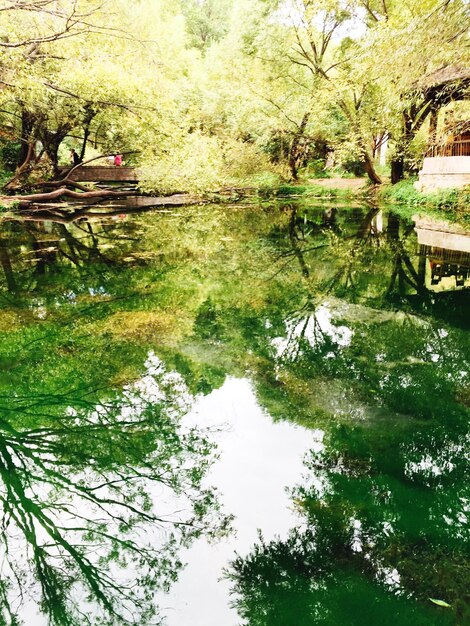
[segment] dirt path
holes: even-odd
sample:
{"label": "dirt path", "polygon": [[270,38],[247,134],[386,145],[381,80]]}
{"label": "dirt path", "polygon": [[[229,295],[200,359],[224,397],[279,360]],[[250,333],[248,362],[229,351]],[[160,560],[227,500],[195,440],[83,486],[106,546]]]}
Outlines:
{"label": "dirt path", "polygon": [[316,178],[308,180],[309,184],[321,186],[321,187],[331,189],[348,189],[356,192],[367,184],[367,178],[346,178],[334,177],[332,178]]}

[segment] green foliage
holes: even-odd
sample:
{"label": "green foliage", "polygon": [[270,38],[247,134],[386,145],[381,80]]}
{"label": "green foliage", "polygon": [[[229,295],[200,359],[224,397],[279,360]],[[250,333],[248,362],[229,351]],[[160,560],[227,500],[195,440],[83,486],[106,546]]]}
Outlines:
{"label": "green foliage", "polygon": [[281,180],[284,178],[281,174],[271,171],[262,171],[258,172],[250,177],[249,182],[254,186],[259,189],[270,189],[280,184]]}
{"label": "green foliage", "polygon": [[[468,622],[467,448],[468,436],[468,290],[437,294],[426,289],[424,257],[418,258],[410,217],[420,211],[468,222],[468,189],[425,196],[414,190],[411,179],[383,191],[383,199],[397,208],[386,214],[375,205],[338,206],[353,198],[350,191],[286,182],[321,175],[327,152],[335,151],[334,165],[356,174],[372,164],[372,146],[377,137],[389,136],[394,158],[416,170],[426,142],[428,111],[464,94],[465,79],[433,92],[422,79],[439,68],[468,66],[468,3],[461,0],[378,1],[154,0],[114,0],[112,8],[93,0],[29,1],[2,5],[0,118],[3,167],[30,157],[18,184],[31,187],[48,177],[87,139],[85,158],[108,152],[136,150],[142,189],[149,193],[204,192],[249,185],[262,187],[241,205],[175,208],[134,216],[135,206],[55,206],[42,222],[37,212],[2,216],[0,245],[0,471],[4,567],[0,579],[0,622],[13,626],[19,623],[18,597],[30,598],[53,626],[151,624],[160,620],[154,598],[177,579],[181,551],[202,534],[212,539],[227,531],[229,523],[205,477],[215,454],[208,434],[181,425],[195,394],[209,394],[231,376],[249,377],[259,403],[273,417],[323,431],[291,496],[302,523],[281,539],[257,542],[245,557],[237,557],[229,573],[241,618],[251,626],[367,624],[447,624]],[[469,110],[450,104],[448,111],[463,121]],[[177,518],[159,507],[166,498]]]}
{"label": "green foliage", "polygon": [[201,133],[192,133],[186,137],[182,137],[180,145],[169,153],[160,155],[152,162],[140,168],[141,176],[139,185],[144,192],[163,195],[181,191],[192,192],[211,192],[226,186],[241,186],[266,185],[272,181],[278,182],[280,175],[276,168],[256,146],[249,143],[230,140],[222,140],[216,137],[209,137]]}
{"label": "green foliage", "polygon": [[4,186],[8,181],[11,177],[11,172],[7,170],[0,170],[0,189],[4,187]]}
{"label": "green foliage", "polygon": [[307,165],[304,169],[301,169],[299,173],[301,177],[327,178],[328,178],[332,175],[325,169],[325,159],[314,159],[316,160],[309,161]]}
{"label": "green foliage", "polygon": [[356,625],[381,623],[392,626],[399,620],[400,624],[411,626],[417,623],[422,626],[452,624],[452,618],[445,614],[439,614],[427,606],[417,606],[409,597],[387,593],[386,587],[370,580],[365,580],[360,574],[361,560],[360,555],[347,559],[348,548],[346,535],[343,544],[335,521],[330,518],[329,525],[305,531],[292,530],[286,540],[277,539],[267,542],[260,536],[259,541],[245,558],[237,557],[226,572],[226,576],[233,584],[234,604],[240,614],[250,626],[278,626],[294,623],[303,626],[345,624]]}
{"label": "green foliage", "polygon": [[180,145],[175,148],[168,154],[157,158],[147,166],[141,168],[140,188],[145,192],[163,195],[183,191],[198,192],[216,190],[221,183],[223,163],[221,156],[221,147],[217,139],[198,134],[193,134],[181,139]]}
{"label": "green foliage", "polygon": [[[157,618],[155,595],[175,581],[181,564],[178,550],[203,534],[214,537],[226,531],[228,519],[220,513],[214,491],[201,486],[214,449],[202,432],[181,428],[180,416],[188,410],[193,398],[180,375],[168,371],[150,349],[148,342],[163,341],[176,323],[183,324],[181,292],[176,299],[173,290],[160,283],[162,272],[148,267],[143,259],[128,260],[130,235],[116,238],[116,245],[110,248],[106,228],[83,239],[76,228],[55,224],[63,238],[58,251],[49,254],[40,244],[57,234],[25,225],[26,231],[14,224],[9,234],[10,252],[15,271],[25,260],[20,243],[24,234],[39,250],[31,273],[31,265],[10,284],[17,290],[12,303],[0,311],[0,371],[1,407],[0,449],[12,459],[10,467],[0,472],[3,488],[15,495],[5,513],[14,538],[2,537],[21,547],[9,563],[16,574],[15,585],[23,582],[52,624],[82,624],[84,620],[98,624],[153,624]],[[221,383],[219,370],[207,367],[194,381],[194,392],[206,392]],[[179,511],[176,519],[152,495],[158,487]],[[89,598],[86,608],[71,601],[72,592]],[[176,309],[173,320],[155,310],[156,300],[164,309]],[[37,539],[28,524],[45,527],[44,535]],[[146,293],[149,282],[156,280],[158,295]],[[67,523],[77,510],[81,511],[73,528]],[[2,260],[5,254],[3,244],[8,228],[2,223]],[[95,248],[96,237],[102,238],[103,250]],[[8,607],[9,595],[2,600],[2,609]],[[28,467],[32,474],[14,468]],[[10,583],[7,573],[1,581]]]}
{"label": "green foliage", "polygon": [[[80,152],[86,138],[85,158],[116,151],[136,151],[143,173],[142,189],[156,194],[176,191],[211,191],[229,185],[268,186],[291,178],[297,181],[299,170],[309,176],[324,176],[325,157],[334,150],[334,166],[347,173],[364,174],[365,162],[373,179],[372,145],[377,138],[389,135],[392,152],[411,170],[416,170],[425,144],[429,103],[423,103],[422,77],[440,67],[468,65],[461,27],[467,10],[464,2],[440,3],[436,0],[418,2],[413,12],[403,0],[385,6],[375,3],[329,1],[295,3],[295,12],[286,3],[257,0],[180,0],[141,0],[131,13],[129,2],[117,0],[112,14],[90,0],[64,0],[59,10],[49,11],[45,5],[9,6],[0,11],[3,31],[11,33],[9,41],[2,42],[4,85],[1,96],[0,124],[10,147],[6,159],[10,168],[27,158],[33,174],[25,170],[17,185],[32,185],[46,175],[57,175],[59,163],[67,162],[70,145]],[[463,97],[462,85],[449,93],[435,105],[453,107],[452,99]],[[415,120],[411,129],[403,132],[403,118]],[[429,34],[438,31],[439,40]]]}
{"label": "green foliage", "polygon": [[283,184],[273,188],[259,189],[259,194],[263,197],[299,198],[308,203],[309,199],[315,198],[332,199],[338,199],[344,201],[350,201],[359,194],[350,189],[346,189],[307,184],[303,185],[289,185]]}
{"label": "green foliage", "polygon": [[181,0],[183,14],[186,19],[186,26],[190,39],[190,43],[196,48],[204,50],[214,43],[220,41],[227,33],[229,29],[229,22],[228,17],[233,4],[233,0],[206,0],[202,3],[197,0]]}
{"label": "green foliage", "polygon": [[306,186],[298,185],[282,185],[277,188],[277,192],[276,192],[278,196],[284,196],[301,195],[305,193],[307,189]]}
{"label": "green foliage", "polygon": [[[1,146],[0,153],[0,162],[8,173],[14,170],[17,164],[21,144],[17,142],[6,142]],[[3,176],[0,180],[0,185],[3,186]]]}
{"label": "green foliage", "polygon": [[470,205],[470,191],[467,189],[447,189],[432,193],[424,193],[417,190],[414,185],[417,179],[406,179],[394,185],[386,187],[379,192],[379,195],[384,201],[396,204],[410,216],[414,213],[421,212],[439,217],[454,220],[459,220],[465,223],[470,223],[470,213],[468,209]]}

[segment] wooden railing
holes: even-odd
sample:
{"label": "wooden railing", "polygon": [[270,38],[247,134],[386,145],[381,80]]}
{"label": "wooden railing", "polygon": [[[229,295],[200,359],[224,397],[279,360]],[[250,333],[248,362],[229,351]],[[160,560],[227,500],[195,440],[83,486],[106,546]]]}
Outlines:
{"label": "wooden railing", "polygon": [[470,253],[463,251],[453,250],[441,248],[424,244],[419,245],[419,255],[429,257],[431,261],[453,264],[466,267],[466,268],[470,269]]}
{"label": "wooden railing", "polygon": [[470,140],[464,140],[460,141],[450,142],[445,143],[437,144],[430,146],[426,152],[426,157],[456,156],[470,156]]}

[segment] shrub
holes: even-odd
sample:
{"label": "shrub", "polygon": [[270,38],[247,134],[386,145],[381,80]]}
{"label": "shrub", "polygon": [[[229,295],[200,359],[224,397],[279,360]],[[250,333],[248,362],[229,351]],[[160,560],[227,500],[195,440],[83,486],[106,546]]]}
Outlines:
{"label": "shrub", "polygon": [[2,163],[4,168],[9,171],[14,171],[16,166],[18,162],[21,144],[18,142],[7,142],[0,147],[0,159]]}
{"label": "shrub", "polygon": [[444,217],[448,219],[460,220],[466,223],[470,223],[470,188],[468,187],[461,189],[445,189],[432,193],[423,193],[417,190],[414,186],[415,178],[409,178],[387,187],[380,191],[379,195],[383,200],[391,202],[400,206],[410,213],[420,209],[427,213],[434,214],[438,217]]}
{"label": "shrub", "polygon": [[300,176],[304,177],[325,178],[329,178],[330,174],[325,168],[325,159],[315,159],[308,162],[306,167],[300,170]]}
{"label": "shrub", "polygon": [[174,193],[179,191],[196,192],[208,191],[217,189],[222,179],[223,163],[221,146],[218,139],[195,133],[186,136],[171,153],[165,154],[159,157],[154,157],[145,165],[140,168],[140,188],[147,193],[166,194]]}

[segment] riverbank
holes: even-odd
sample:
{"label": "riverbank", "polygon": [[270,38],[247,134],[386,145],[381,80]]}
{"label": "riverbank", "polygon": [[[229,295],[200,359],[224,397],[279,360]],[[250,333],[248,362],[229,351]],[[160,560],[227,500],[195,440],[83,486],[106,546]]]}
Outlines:
{"label": "riverbank", "polygon": [[375,194],[374,187],[369,184],[365,178],[342,178],[336,177],[332,178],[306,179],[295,183],[285,183],[269,186],[244,186],[227,188],[206,195],[213,201],[239,200],[248,197],[257,197],[265,200],[276,198],[309,199],[335,199],[345,201],[352,201],[356,199],[365,199]]}
{"label": "riverbank", "polygon": [[394,185],[385,186],[378,191],[378,198],[388,204],[393,206],[394,210],[407,217],[417,214],[432,216],[440,219],[444,218],[451,221],[458,221],[464,225],[470,226],[470,188],[456,189],[444,189],[438,192],[428,194],[417,191],[414,186],[415,179],[406,179]]}
{"label": "riverbank", "polygon": [[367,199],[387,204],[404,217],[410,218],[414,215],[425,215],[452,221],[458,221],[465,225],[470,225],[470,188],[458,189],[445,189],[435,193],[428,194],[417,191],[414,186],[415,179],[411,178],[402,181],[394,185],[386,184],[379,186],[372,186],[366,178],[337,178],[309,179],[296,185],[281,185],[275,189],[259,190],[260,195],[283,197],[293,197],[333,199],[348,201]]}
{"label": "riverbank", "polygon": [[[414,179],[406,179],[394,185],[388,184],[377,186],[371,185],[367,178],[347,178],[333,177],[302,180],[295,184],[283,184],[267,187],[231,187],[203,194],[181,193],[157,197],[137,194],[135,190],[130,191],[102,190],[93,192],[90,188],[87,194],[73,191],[65,190],[67,194],[74,196],[74,203],[86,201],[86,196],[96,194],[104,197],[95,199],[99,208],[100,200],[113,200],[113,196],[120,197],[134,196],[136,208],[192,205],[196,204],[237,202],[250,198],[259,201],[270,201],[274,199],[286,199],[310,201],[314,199],[333,200],[350,203],[356,201],[364,201],[385,203],[397,213],[411,220],[414,215],[428,216],[460,223],[465,226],[470,226],[470,189],[450,189],[430,194],[419,192],[414,187]],[[55,201],[52,205],[45,200],[39,203],[32,200],[33,196],[0,196],[0,211],[5,212],[19,210],[35,210],[70,207],[70,202]],[[86,211],[83,205],[80,213]]]}

